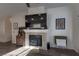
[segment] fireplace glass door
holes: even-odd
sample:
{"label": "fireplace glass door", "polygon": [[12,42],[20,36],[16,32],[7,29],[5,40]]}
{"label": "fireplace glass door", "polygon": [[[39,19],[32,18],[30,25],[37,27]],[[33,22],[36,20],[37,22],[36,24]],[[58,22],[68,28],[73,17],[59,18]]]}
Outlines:
{"label": "fireplace glass door", "polygon": [[29,35],[29,45],[32,46],[42,46],[42,35]]}

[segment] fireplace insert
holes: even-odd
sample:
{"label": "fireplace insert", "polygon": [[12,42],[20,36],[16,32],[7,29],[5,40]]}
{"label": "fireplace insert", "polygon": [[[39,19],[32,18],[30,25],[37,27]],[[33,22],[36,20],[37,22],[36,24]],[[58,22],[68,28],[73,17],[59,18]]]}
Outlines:
{"label": "fireplace insert", "polygon": [[42,35],[29,35],[29,45],[32,46],[42,46]]}

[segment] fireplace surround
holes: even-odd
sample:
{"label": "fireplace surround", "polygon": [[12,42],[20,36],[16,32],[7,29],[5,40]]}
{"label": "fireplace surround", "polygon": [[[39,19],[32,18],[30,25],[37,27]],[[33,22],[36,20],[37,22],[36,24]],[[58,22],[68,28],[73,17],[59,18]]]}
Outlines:
{"label": "fireplace surround", "polygon": [[[35,47],[39,47],[41,49],[47,50],[47,44],[48,38],[47,34],[48,30],[35,30],[31,29],[33,30],[27,29],[25,30],[24,30],[26,34],[25,35],[25,46],[27,47],[31,47],[31,46]],[[37,45],[36,44],[34,45],[30,45],[29,40],[30,42],[29,37],[31,38],[30,35],[39,37],[35,39],[39,39],[37,40],[41,39],[43,40],[40,40],[41,43]],[[33,43],[35,43],[34,41]],[[32,39],[32,41],[33,41],[33,40]]]}

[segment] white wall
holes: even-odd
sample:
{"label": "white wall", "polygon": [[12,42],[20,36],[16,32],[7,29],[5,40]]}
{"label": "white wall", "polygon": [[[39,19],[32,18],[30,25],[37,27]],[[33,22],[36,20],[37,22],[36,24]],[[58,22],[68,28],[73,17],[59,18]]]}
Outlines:
{"label": "white wall", "polygon": [[[67,43],[67,48],[71,48],[72,50],[73,46],[72,39],[73,41],[72,36],[72,16],[71,9],[67,7],[58,7],[60,8],[55,8],[47,9],[47,14],[48,18],[47,16],[48,24],[48,29],[49,27],[48,31],[49,29],[49,35],[48,33],[49,37],[49,41],[51,45],[51,46],[55,46],[54,43],[54,37],[55,35],[62,36],[67,36],[68,37],[67,41],[68,45]],[[65,26],[66,24],[65,28],[67,29],[63,30],[56,30],[55,26],[56,18],[65,18]]]}
{"label": "white wall", "polygon": [[10,17],[6,17],[8,16],[4,17],[1,21],[0,19],[0,42],[7,42],[11,40],[11,28],[10,24],[11,26],[10,21]]}
{"label": "white wall", "polygon": [[79,51],[79,5],[75,5],[72,10],[73,10],[73,25],[72,23],[73,29],[73,38],[72,36],[73,40],[73,44],[74,48],[78,53]]}
{"label": "white wall", "polygon": [[40,7],[28,8],[28,13],[26,14],[36,14],[45,13],[46,11],[44,6],[38,6]]}
{"label": "white wall", "polygon": [[79,52],[79,17],[76,16],[75,20],[74,18],[74,24],[73,28],[74,32],[73,30],[73,37],[74,41],[73,44],[74,42],[74,47],[77,52]]}
{"label": "white wall", "polygon": [[7,42],[12,40],[12,28],[10,19],[11,17],[9,15],[7,18],[6,16],[4,23],[5,21],[5,38],[7,41]]}
{"label": "white wall", "polygon": [[5,42],[5,26],[4,19],[0,20],[0,42]]}
{"label": "white wall", "polygon": [[4,26],[4,19],[0,20],[0,35],[5,33]]}
{"label": "white wall", "polygon": [[17,23],[18,25],[18,27],[24,27],[25,25],[25,15],[28,13],[25,11],[20,13],[19,13],[11,17],[13,18],[9,19],[11,20],[12,26],[12,43],[16,43],[16,36],[18,33],[18,29],[14,29],[13,26],[14,23]]}

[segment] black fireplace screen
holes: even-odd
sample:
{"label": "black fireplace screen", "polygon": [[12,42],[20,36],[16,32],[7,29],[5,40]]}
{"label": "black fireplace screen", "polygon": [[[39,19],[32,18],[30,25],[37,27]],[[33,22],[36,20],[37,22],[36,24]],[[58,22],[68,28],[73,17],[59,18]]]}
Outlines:
{"label": "black fireplace screen", "polygon": [[42,46],[42,35],[29,35],[29,45],[34,46]]}

